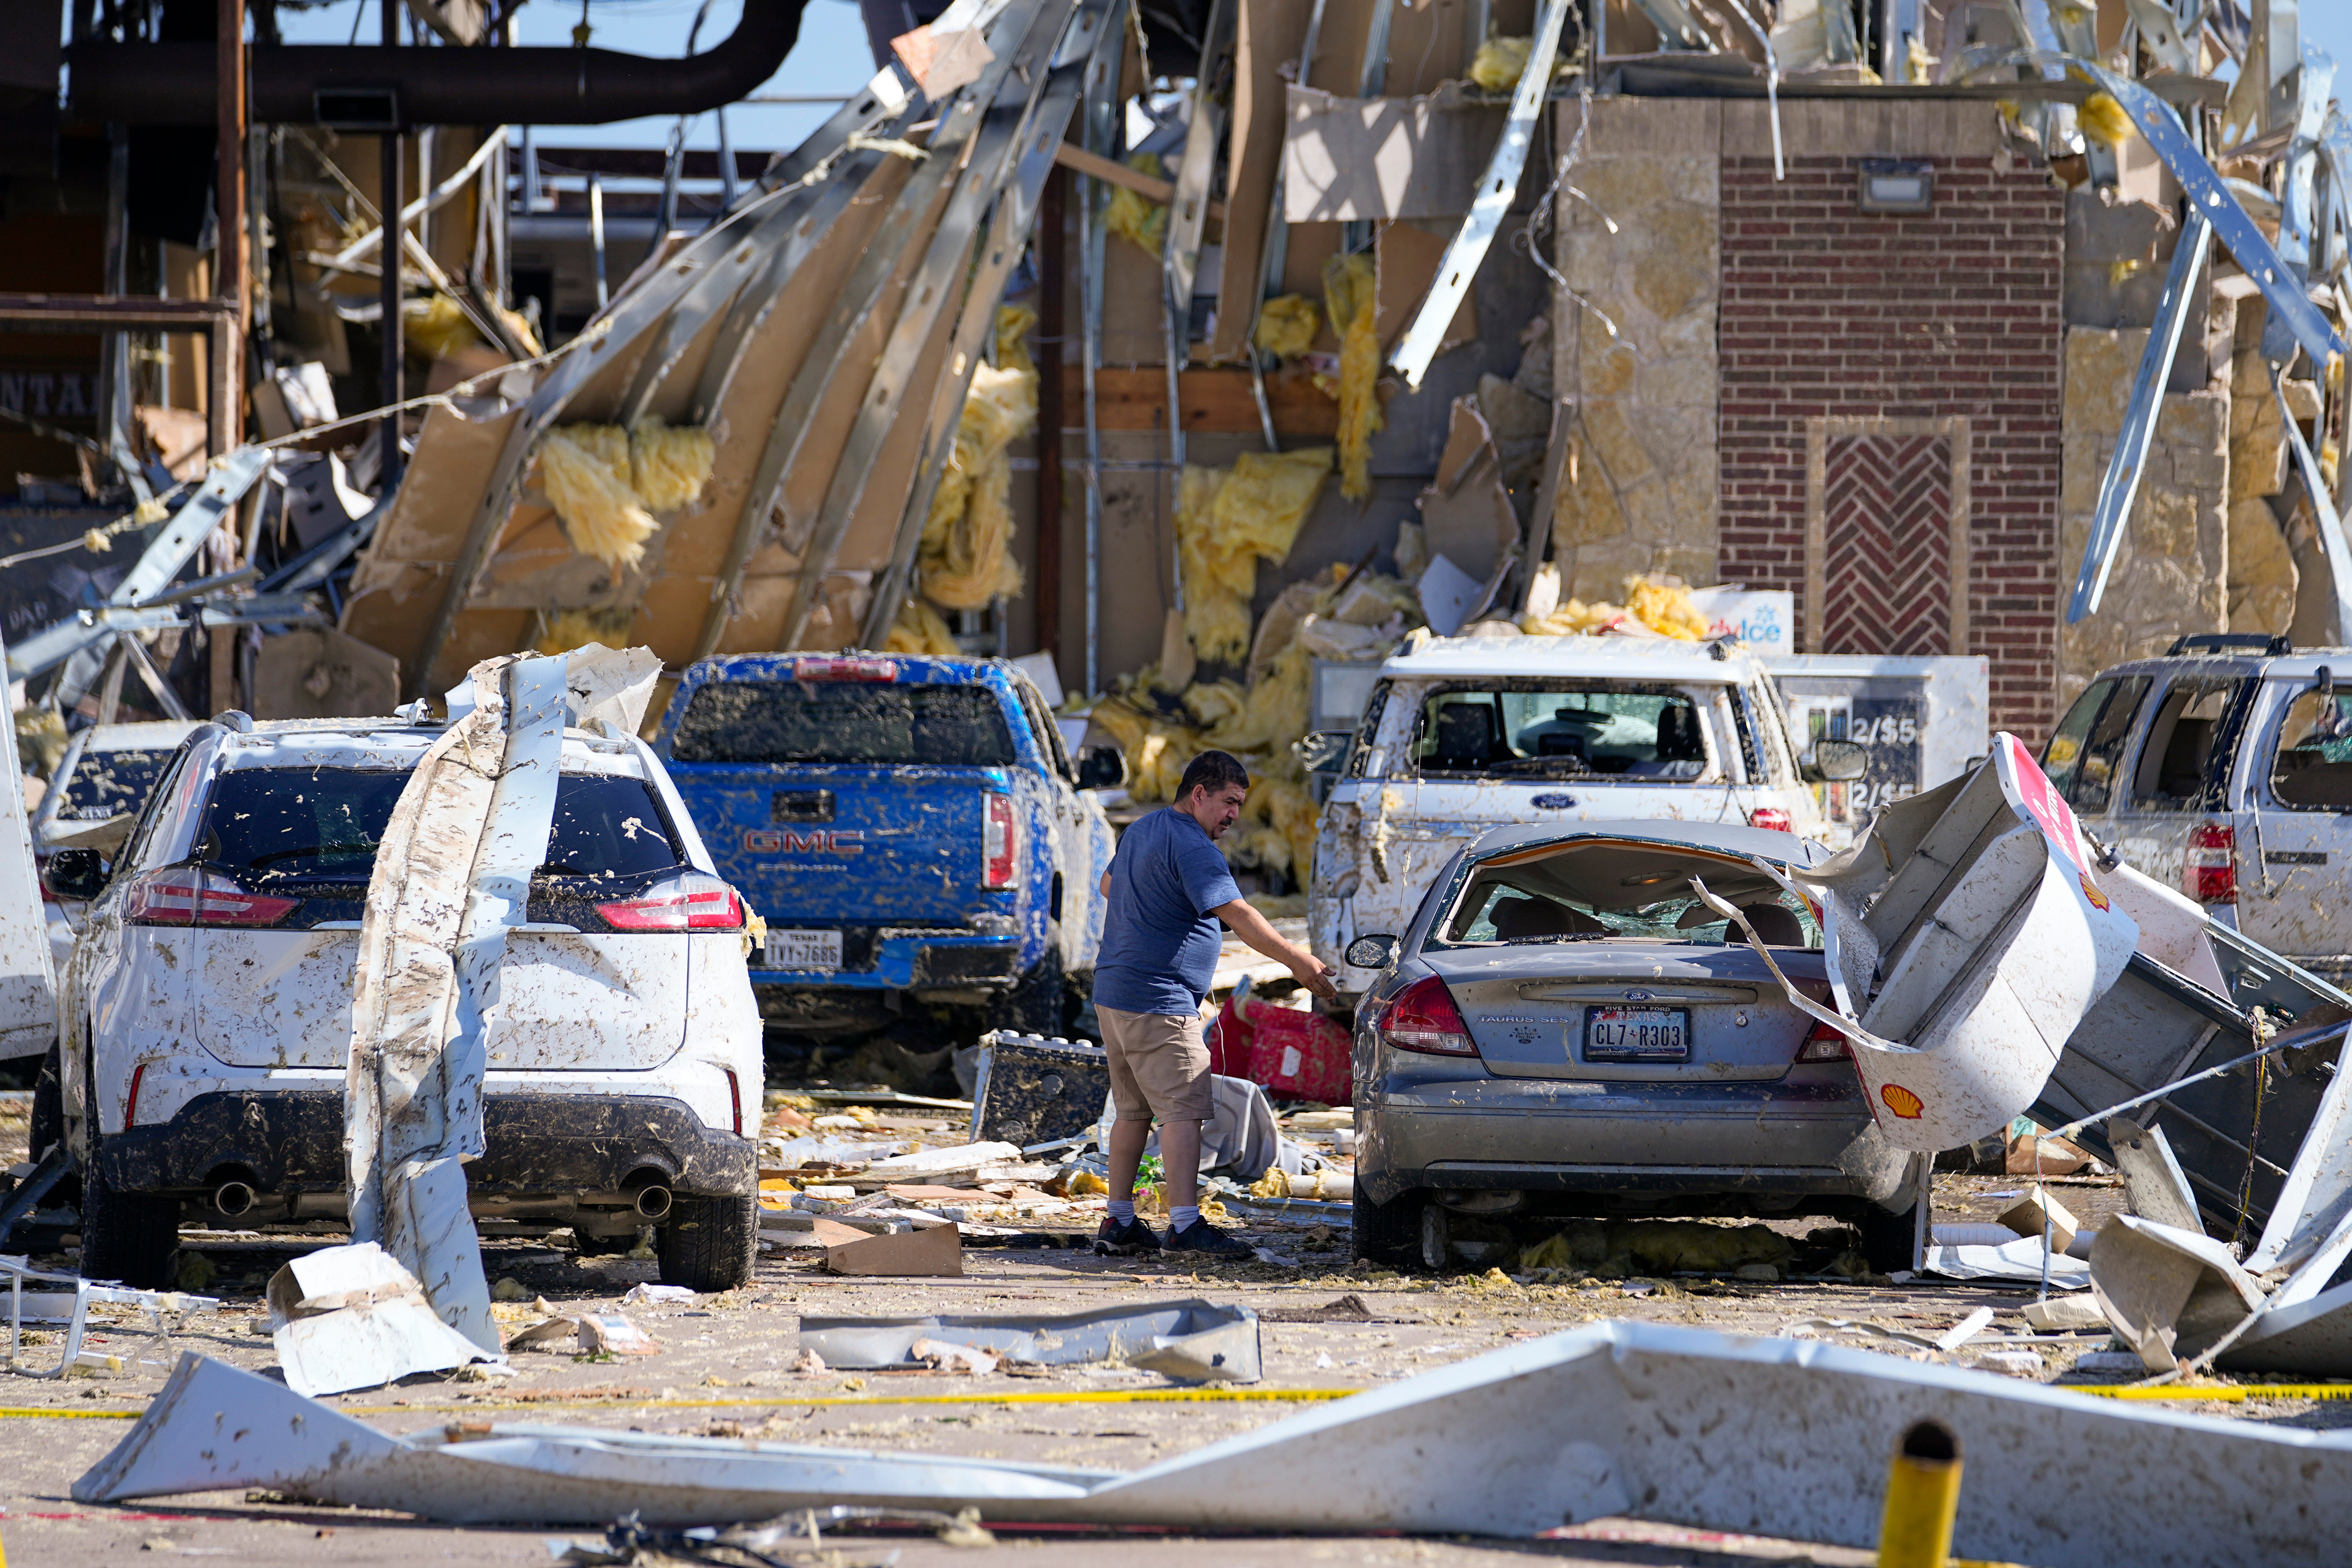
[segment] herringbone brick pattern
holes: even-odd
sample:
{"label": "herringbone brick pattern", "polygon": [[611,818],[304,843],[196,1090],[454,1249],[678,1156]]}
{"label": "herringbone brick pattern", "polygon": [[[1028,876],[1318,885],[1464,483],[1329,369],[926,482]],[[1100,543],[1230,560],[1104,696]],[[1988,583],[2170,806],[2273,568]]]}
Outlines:
{"label": "herringbone brick pattern", "polygon": [[1827,602],[1823,607],[1823,652],[1897,656],[1942,655],[1950,649],[1949,441],[1942,437],[1834,437],[1825,447],[1824,508]]}

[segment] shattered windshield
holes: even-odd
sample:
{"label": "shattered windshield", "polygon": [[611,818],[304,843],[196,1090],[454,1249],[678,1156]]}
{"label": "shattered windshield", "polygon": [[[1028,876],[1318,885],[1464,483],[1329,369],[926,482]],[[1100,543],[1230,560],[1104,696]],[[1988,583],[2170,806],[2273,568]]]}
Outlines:
{"label": "shattered windshield", "polygon": [[98,821],[141,811],[173,752],[172,748],[154,750],[85,751],[68,782],[57,816],[60,820]]}
{"label": "shattered windshield", "polygon": [[[236,769],[216,777],[192,859],[240,876],[256,886],[272,880],[368,881],[382,837],[410,773],[405,770],[320,767]],[[650,784],[626,775],[566,773],[561,777],[545,869],[583,876],[633,876],[679,865],[683,858]]]}
{"label": "shattered windshield", "polygon": [[984,767],[1018,764],[1003,709],[992,690],[977,686],[812,681],[727,681],[706,684],[696,692],[677,726],[672,750],[676,761],[689,763],[880,764]]}
{"label": "shattered windshield", "polygon": [[1612,776],[1664,781],[1696,781],[1711,775],[1708,717],[1702,698],[1673,686],[1641,681],[1584,680],[1500,680],[1479,687],[1449,684],[1424,698],[1412,742],[1415,769],[1424,775],[1525,776]]}
{"label": "shattered windshield", "polygon": [[1742,913],[1767,946],[1820,948],[1820,927],[1811,908],[1740,858],[1630,840],[1580,840],[1569,844],[1506,852],[1473,868],[1443,927],[1442,945],[1543,943],[1622,938],[1707,946],[1746,942],[1745,935],[1698,898],[1690,882],[1696,878]]}

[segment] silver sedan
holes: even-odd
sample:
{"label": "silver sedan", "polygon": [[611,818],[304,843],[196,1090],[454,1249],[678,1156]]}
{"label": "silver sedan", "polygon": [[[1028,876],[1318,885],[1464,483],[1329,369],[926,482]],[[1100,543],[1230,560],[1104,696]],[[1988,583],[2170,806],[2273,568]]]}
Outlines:
{"label": "silver sedan", "polygon": [[1923,1163],[1881,1139],[1843,1039],[1792,1008],[1745,934],[1698,898],[1695,880],[1738,910],[1791,981],[1824,998],[1830,990],[1814,910],[1758,869],[1751,856],[1785,867],[1817,863],[1828,851],[1793,835],[1743,826],[1660,821],[1497,827],[1463,849],[1435,880],[1406,932],[1358,938],[1348,961],[1383,971],[1357,1011],[1354,1045],[1355,1117],[1360,1138],[1353,1217],[1355,1254],[1370,1261],[1445,1268],[1469,1236],[1538,1235],[1570,1217],[1822,1215],[1855,1224],[1874,1269],[1907,1267]]}

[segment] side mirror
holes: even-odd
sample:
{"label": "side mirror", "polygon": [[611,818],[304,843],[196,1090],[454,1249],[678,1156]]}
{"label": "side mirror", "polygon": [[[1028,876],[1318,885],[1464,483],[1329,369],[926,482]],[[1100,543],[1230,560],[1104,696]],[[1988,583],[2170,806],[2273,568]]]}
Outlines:
{"label": "side mirror", "polygon": [[1081,789],[1097,790],[1120,787],[1127,782],[1128,773],[1124,755],[1118,748],[1109,746],[1093,746],[1082,750],[1077,760],[1077,784]]}
{"label": "side mirror", "polygon": [[1399,938],[1390,934],[1370,934],[1358,937],[1346,949],[1343,955],[1345,962],[1350,966],[1366,969],[1384,969],[1391,963],[1399,946]]}
{"label": "side mirror", "polygon": [[1336,773],[1340,769],[1353,742],[1353,731],[1342,730],[1315,731],[1294,742],[1291,750],[1309,773]]}
{"label": "side mirror", "polygon": [[1832,783],[1851,782],[1862,779],[1868,770],[1868,751],[1861,742],[1824,738],[1814,742],[1801,767],[1802,775],[1807,783]]}
{"label": "side mirror", "polygon": [[100,896],[108,882],[103,861],[97,849],[67,847],[54,851],[43,866],[41,883],[55,897],[68,901],[88,901]]}

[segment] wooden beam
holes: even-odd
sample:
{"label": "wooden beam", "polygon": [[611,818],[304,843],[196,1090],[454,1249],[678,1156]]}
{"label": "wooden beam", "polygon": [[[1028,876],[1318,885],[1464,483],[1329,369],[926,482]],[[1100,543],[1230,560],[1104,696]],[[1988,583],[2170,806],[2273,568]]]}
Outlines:
{"label": "wooden beam", "polygon": [[[1055,163],[1076,173],[1133,191],[1150,200],[1165,205],[1173,199],[1173,182],[1155,177],[1065,141],[1056,149]],[[1207,205],[1207,217],[1221,223],[1225,219],[1225,203],[1212,199]]]}
{"label": "wooden beam", "polygon": [[[1184,371],[1181,376],[1183,429],[1189,434],[1259,435],[1261,428],[1248,373],[1243,369],[1204,368]],[[1104,367],[1097,369],[1096,407],[1099,427],[1106,430],[1147,431],[1165,429],[1166,376],[1161,367]],[[1276,372],[1266,377],[1267,396],[1277,433],[1297,437],[1328,438],[1337,435],[1338,403],[1315,385],[1311,373],[1295,369]],[[1064,369],[1065,408],[1083,407],[1078,366]]]}

